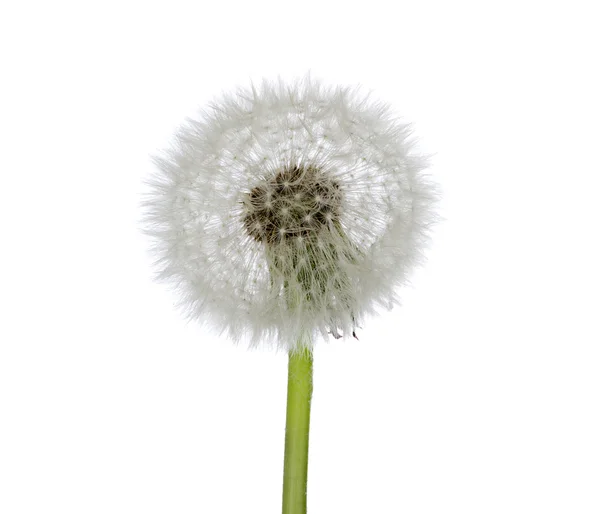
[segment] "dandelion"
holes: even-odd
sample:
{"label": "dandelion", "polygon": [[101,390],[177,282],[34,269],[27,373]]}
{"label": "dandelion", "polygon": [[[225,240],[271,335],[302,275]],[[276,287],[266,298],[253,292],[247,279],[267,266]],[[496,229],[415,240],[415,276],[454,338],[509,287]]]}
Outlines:
{"label": "dandelion", "polygon": [[144,202],[144,230],[152,237],[159,279],[173,285],[179,294],[179,305],[187,316],[250,346],[268,345],[289,353],[288,405],[284,470],[284,514],[306,512],[306,478],[312,371],[312,350],[318,339],[357,337],[356,329],[380,307],[391,308],[398,303],[397,289],[421,260],[435,214],[436,189],[424,172],[428,160],[414,151],[410,125],[399,120],[387,105],[370,100],[355,88],[329,88],[307,77],[292,83],[265,81],[260,88],[240,89],[220,99],[181,126],[171,147],[155,159],[158,171],[149,181],[150,190]]}

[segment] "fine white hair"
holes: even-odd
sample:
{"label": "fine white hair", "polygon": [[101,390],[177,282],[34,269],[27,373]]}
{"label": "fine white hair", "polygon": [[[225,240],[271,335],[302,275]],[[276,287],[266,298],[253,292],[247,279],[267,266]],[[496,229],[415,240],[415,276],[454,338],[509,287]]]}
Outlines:
{"label": "fine white hair", "polygon": [[315,344],[320,336],[351,337],[366,317],[374,313],[378,307],[391,308],[400,301],[396,289],[406,281],[411,270],[421,262],[434,220],[437,189],[425,173],[427,158],[415,152],[410,125],[401,121],[386,104],[371,100],[357,88],[327,87],[308,76],[288,84],[280,80],[237,90],[222,97],[181,125],[171,146],[154,159],[158,169],[148,181],[149,190],[144,199],[144,231],[151,237],[158,279],[170,283],[178,293],[180,307],[186,315],[253,347],[263,343],[288,351]]}

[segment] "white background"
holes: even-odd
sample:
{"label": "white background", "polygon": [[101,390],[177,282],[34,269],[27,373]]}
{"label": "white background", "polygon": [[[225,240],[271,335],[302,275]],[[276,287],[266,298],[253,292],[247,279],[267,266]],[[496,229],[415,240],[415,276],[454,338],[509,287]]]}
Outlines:
{"label": "white background", "polygon": [[598,206],[599,171],[598,30],[592,2],[347,2],[109,1],[98,2],[5,2],[0,9],[0,199],[2,320],[0,330],[0,512],[7,513],[170,513],[280,513],[287,359],[284,354],[245,350],[182,321],[169,290],[152,282],[146,241],[138,232],[140,182],[153,170],[149,155],[165,145],[181,120],[220,92],[253,79],[302,76],[306,71],[331,83],[361,84],[415,123],[424,151],[435,152],[432,172],[444,190],[442,216],[427,263],[403,292],[404,306],[370,321],[359,334],[360,341],[321,343],[316,350],[308,498],[310,514],[355,513],[600,513],[600,374]]}

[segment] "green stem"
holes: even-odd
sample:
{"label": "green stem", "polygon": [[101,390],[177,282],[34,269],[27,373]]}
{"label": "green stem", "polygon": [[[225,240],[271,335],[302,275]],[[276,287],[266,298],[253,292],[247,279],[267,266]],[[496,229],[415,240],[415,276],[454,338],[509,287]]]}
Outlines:
{"label": "green stem", "polygon": [[283,514],[306,514],[307,494],[307,478],[310,414],[312,390],[313,359],[312,350],[304,348],[298,351],[289,353],[287,403],[284,466],[283,497]]}

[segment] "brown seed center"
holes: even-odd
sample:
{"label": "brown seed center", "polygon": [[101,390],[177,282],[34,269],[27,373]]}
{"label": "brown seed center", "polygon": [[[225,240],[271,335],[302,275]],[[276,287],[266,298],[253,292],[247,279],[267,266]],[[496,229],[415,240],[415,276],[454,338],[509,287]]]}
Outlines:
{"label": "brown seed center", "polygon": [[293,165],[283,169],[270,179],[253,188],[244,200],[245,211],[243,221],[247,231],[255,240],[271,244],[298,238],[310,238],[315,236],[324,228],[340,218],[341,192],[339,184],[315,166]]}

